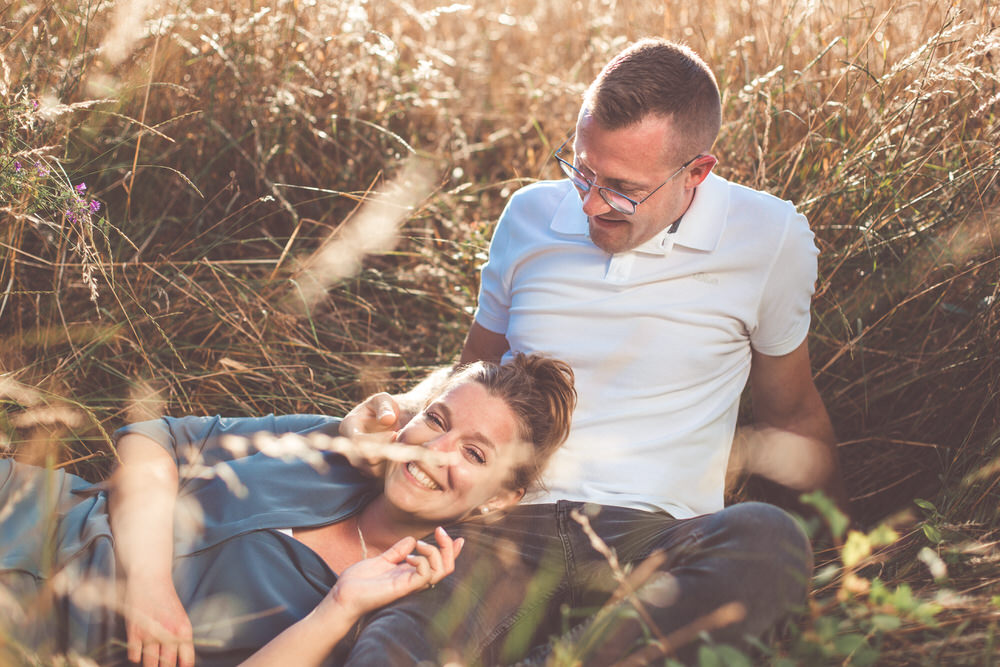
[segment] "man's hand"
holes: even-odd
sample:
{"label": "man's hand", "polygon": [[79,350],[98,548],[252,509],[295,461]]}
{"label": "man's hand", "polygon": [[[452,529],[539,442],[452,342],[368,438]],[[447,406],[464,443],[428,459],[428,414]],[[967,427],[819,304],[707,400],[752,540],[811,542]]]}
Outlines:
{"label": "man's hand", "polygon": [[128,658],[130,662],[150,667],[194,667],[194,654],[192,625],[171,581],[155,579],[146,581],[129,580],[126,584],[124,603]]}

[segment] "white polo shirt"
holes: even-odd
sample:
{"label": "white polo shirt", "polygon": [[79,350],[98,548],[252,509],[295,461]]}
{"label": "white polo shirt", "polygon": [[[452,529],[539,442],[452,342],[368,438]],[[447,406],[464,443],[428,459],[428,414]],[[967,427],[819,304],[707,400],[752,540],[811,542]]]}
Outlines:
{"label": "white polo shirt", "polygon": [[592,244],[580,198],[568,180],[539,182],[513,194],[496,228],[482,277],[476,321],[488,330],[505,335],[513,351],[545,353],[567,361],[574,369],[579,400],[568,442],[554,456],[543,479],[544,489],[530,495],[527,502],[579,500],[644,509],[660,508],[681,519],[723,508],[724,478],[741,395],[749,374],[751,348],[776,357],[795,350],[807,336],[818,255],[807,221],[790,203],[711,175],[697,190],[675,233],[666,230],[635,250],[611,255]]}

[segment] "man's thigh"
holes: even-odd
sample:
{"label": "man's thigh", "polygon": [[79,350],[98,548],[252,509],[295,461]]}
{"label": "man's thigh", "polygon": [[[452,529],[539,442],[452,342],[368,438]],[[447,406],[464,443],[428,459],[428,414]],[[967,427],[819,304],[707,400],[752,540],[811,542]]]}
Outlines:
{"label": "man's thigh", "polygon": [[[582,602],[586,618],[562,644],[574,644],[572,651],[597,652],[599,659],[581,664],[600,664],[604,661],[616,662],[644,641],[669,639],[674,648],[687,643],[701,632],[708,632],[718,641],[737,644],[770,628],[780,617],[805,600],[812,563],[808,540],[791,517],[776,507],[759,503],[744,503],[693,519],[675,520],[666,515],[614,507],[589,508],[590,536],[584,531],[572,537],[574,575],[570,577],[571,597]],[[595,535],[609,548],[593,548]]]}
{"label": "man's thigh", "polygon": [[[739,620],[724,615],[719,637],[727,640],[761,632],[791,605],[804,599],[811,564],[807,542],[792,520],[774,507],[751,503],[693,519],[677,520],[664,513],[564,502],[553,505],[523,506],[496,523],[473,522],[449,529],[453,536],[467,539],[454,573],[435,588],[410,596],[373,614],[351,651],[349,664],[416,664],[424,659],[439,663],[454,659],[464,664],[500,664],[516,661],[536,647],[577,627],[576,637],[600,609],[606,618],[609,600],[619,600],[619,609],[638,601],[646,615],[632,624],[608,623],[597,629],[624,640],[606,644],[628,650],[637,635],[668,636],[718,618],[718,609],[738,610]],[[622,580],[627,578],[636,595],[622,603]]]}

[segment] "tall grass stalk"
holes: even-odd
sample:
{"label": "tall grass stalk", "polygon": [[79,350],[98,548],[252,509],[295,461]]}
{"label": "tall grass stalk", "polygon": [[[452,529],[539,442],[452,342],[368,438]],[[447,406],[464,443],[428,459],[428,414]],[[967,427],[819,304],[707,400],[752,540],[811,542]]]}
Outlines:
{"label": "tall grass stalk", "polygon": [[[888,0],[712,0],[686,5],[636,0],[510,0],[505,3],[440,4],[421,0],[242,3],[124,1],[105,3],[14,0],[0,12],[0,441],[7,454],[61,465],[92,480],[104,475],[115,456],[108,433],[126,421],[161,414],[343,413],[369,391],[398,388],[458,352],[469,322],[491,229],[509,193],[529,181],[560,176],[549,155],[572,128],[582,91],[608,57],[632,39],[655,33],[687,42],[713,64],[723,90],[725,121],[716,149],[722,175],[795,201],[810,219],[822,252],[811,349],[819,386],[837,426],[847,483],[860,519],[870,527],[902,510],[901,539],[845,570],[838,550],[826,554],[815,605],[791,634],[767,649],[775,663],[787,658],[894,664],[988,655],[997,627],[1000,399],[1000,204],[997,183],[1000,166],[1000,9],[985,0],[909,4]],[[933,627],[904,600],[902,584],[930,595],[955,592]],[[948,563],[949,581],[937,583],[916,555],[926,546]],[[750,483],[732,497],[776,493]],[[875,617],[895,608],[900,625]],[[370,219],[390,222],[375,237]],[[396,210],[371,215],[395,197]]]}

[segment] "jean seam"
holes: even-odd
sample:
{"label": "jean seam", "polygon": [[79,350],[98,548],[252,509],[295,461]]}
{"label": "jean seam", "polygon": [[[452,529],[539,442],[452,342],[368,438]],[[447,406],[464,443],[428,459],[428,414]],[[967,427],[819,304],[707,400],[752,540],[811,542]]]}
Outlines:
{"label": "jean seam", "polygon": [[478,644],[476,657],[481,660],[486,648],[508,633],[511,628],[521,619],[541,607],[545,606],[554,598],[569,588],[571,557],[572,549],[563,525],[563,518],[566,512],[562,509],[566,501],[557,501],[555,512],[555,523],[560,543],[563,545],[564,571],[562,582],[557,586],[553,587],[548,594],[538,599],[536,603],[530,606],[519,605],[516,610],[494,626],[494,629]]}

